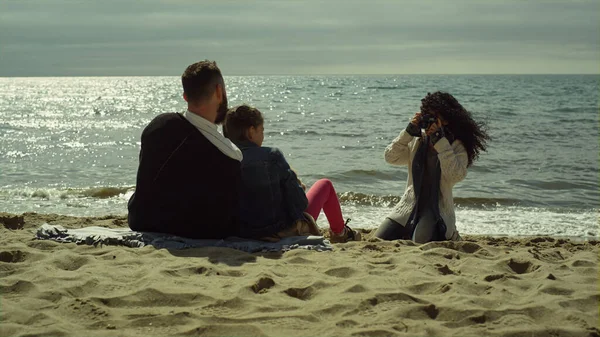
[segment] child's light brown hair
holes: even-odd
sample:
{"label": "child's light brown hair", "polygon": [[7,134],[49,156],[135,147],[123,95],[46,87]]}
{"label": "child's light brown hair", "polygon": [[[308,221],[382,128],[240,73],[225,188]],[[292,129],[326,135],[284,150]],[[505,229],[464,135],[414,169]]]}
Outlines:
{"label": "child's light brown hair", "polygon": [[258,128],[259,126],[263,125],[264,121],[262,114],[258,109],[245,105],[241,105],[228,110],[223,128],[224,136],[230,139],[232,142],[237,143],[245,141],[248,141],[247,134],[248,129],[252,127]]}

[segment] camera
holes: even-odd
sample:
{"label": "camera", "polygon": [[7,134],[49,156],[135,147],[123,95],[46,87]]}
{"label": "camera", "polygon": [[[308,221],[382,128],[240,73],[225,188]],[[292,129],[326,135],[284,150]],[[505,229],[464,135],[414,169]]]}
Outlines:
{"label": "camera", "polygon": [[437,118],[433,115],[427,114],[421,116],[421,119],[419,123],[419,128],[427,130],[431,125],[437,122]]}

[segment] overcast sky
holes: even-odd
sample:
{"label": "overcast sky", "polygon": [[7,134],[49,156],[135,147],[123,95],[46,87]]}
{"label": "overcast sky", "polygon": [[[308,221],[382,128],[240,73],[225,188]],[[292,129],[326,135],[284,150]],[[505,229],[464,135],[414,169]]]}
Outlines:
{"label": "overcast sky", "polygon": [[57,0],[0,0],[0,76],[147,75],[180,75],[187,65],[201,59],[215,59],[225,75],[278,74],[388,74],[593,73],[600,74],[600,0],[484,0],[354,1],[350,0],[252,1],[216,0],[91,0],[79,1]]}

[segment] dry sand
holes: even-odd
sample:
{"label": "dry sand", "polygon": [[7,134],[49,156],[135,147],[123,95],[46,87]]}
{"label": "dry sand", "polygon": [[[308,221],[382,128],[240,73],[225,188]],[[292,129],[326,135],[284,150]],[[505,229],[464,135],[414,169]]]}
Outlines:
{"label": "dry sand", "polygon": [[336,245],[333,252],[295,250],[279,254],[251,254],[224,248],[173,250],[111,246],[98,247],[32,240],[35,229],[44,222],[75,228],[93,225],[115,227],[126,226],[124,217],[82,218],[26,213],[23,217],[0,213],[0,336],[167,336],[171,335],[258,336],[599,336],[598,241],[575,242],[564,239],[538,237],[523,239],[510,238],[466,237],[464,242],[442,242],[417,245],[408,241],[384,242],[366,237],[366,241]]}

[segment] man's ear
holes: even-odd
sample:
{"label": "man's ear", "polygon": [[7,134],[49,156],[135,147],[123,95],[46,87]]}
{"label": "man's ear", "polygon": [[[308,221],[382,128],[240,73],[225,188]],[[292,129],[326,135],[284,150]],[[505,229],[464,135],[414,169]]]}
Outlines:
{"label": "man's ear", "polygon": [[222,84],[217,84],[215,90],[215,94],[218,99],[221,100],[223,96],[223,89]]}
{"label": "man's ear", "polygon": [[188,98],[185,92],[184,91],[183,96],[183,97],[186,102],[190,102],[188,100]]}

